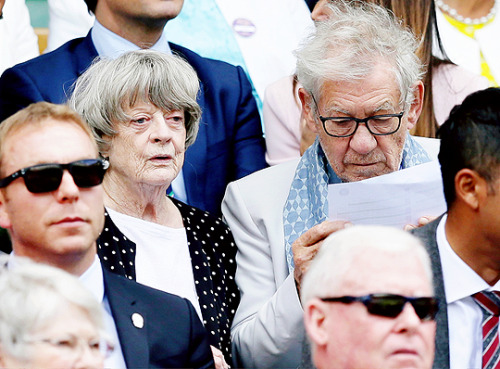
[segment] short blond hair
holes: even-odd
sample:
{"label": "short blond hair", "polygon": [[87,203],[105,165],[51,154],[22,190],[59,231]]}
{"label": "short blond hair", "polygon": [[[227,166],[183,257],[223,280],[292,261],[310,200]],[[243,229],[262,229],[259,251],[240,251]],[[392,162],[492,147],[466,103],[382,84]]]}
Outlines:
{"label": "short blond hair", "polygon": [[90,128],[80,115],[69,107],[65,105],[54,104],[46,102],[38,102],[32,104],[16,113],[5,120],[0,125],[0,172],[1,172],[3,156],[3,147],[8,136],[27,126],[38,127],[42,126],[48,118],[58,121],[72,123],[81,128],[87,135],[95,148],[96,153],[98,153],[97,145]]}

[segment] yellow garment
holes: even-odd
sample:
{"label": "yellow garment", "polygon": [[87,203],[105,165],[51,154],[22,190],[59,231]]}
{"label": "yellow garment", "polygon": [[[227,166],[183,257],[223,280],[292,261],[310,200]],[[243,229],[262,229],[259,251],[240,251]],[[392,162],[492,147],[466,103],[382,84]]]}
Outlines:
{"label": "yellow garment", "polygon": [[[446,20],[453,26],[462,33],[471,38],[475,40],[475,32],[491,23],[495,17],[491,18],[488,22],[481,24],[476,25],[463,23],[453,18],[447,14],[443,13]],[[480,53],[481,63],[481,75],[487,78],[489,82],[491,87],[498,87],[498,84],[491,72],[490,68],[485,60],[482,52]]]}

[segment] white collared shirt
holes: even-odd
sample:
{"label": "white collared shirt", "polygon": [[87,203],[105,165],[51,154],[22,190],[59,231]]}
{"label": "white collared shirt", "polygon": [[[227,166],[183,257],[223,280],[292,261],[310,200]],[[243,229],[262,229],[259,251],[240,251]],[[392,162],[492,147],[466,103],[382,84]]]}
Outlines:
{"label": "white collared shirt", "polygon": [[96,298],[101,304],[103,312],[103,317],[106,331],[115,346],[113,353],[105,360],[105,368],[126,368],[126,364],[123,355],[114,319],[111,313],[109,302],[105,294],[103,275],[101,263],[97,255],[96,256],[94,262],[79,278],[82,283]]}
{"label": "white collared shirt", "polygon": [[[91,292],[101,304],[103,313],[103,319],[106,332],[114,344],[115,348],[112,354],[105,361],[105,368],[126,368],[125,362],[121,348],[114,320],[111,314],[111,311],[108,300],[104,293],[105,293],[103,276],[101,264],[99,259],[96,254],[94,262],[79,278],[83,286]],[[9,256],[8,267],[9,270],[14,269],[20,265],[13,251]]]}
{"label": "white collared shirt", "polygon": [[446,214],[439,223],[436,233],[437,242],[441,260],[447,307],[449,335],[450,369],[477,368],[482,368],[482,321],[483,313],[470,295],[482,291],[500,291],[500,281],[492,287],[485,281],[456,254],[447,240],[445,232]]}
{"label": "white collared shirt", "polygon": [[[99,56],[113,59],[128,51],[140,50],[140,47],[116,34],[103,26],[96,19],[91,32],[91,37]],[[164,30],[159,40],[149,49],[152,50],[159,51],[168,54],[172,53]]]}
{"label": "white collared shirt", "polygon": [[[91,37],[99,56],[113,59],[128,51],[140,50],[140,47],[114,33],[95,20],[94,26],[91,30]],[[184,202],[187,202],[187,194],[183,177],[183,171],[181,169],[176,178],[172,181],[171,186],[176,198]],[[160,38],[150,49],[168,54],[172,54],[165,31],[165,29]]]}

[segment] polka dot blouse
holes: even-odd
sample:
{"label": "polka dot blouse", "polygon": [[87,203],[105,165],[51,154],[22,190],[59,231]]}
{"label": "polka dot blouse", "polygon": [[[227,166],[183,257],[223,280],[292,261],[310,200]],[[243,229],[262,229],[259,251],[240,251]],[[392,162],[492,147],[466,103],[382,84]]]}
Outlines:
{"label": "polka dot blouse", "polygon": [[[239,294],[234,278],[236,267],[235,257],[236,253],[236,246],[232,235],[228,227],[219,219],[206,212],[172,199],[182,215],[191,259],[196,289],[205,327],[209,334],[210,344],[221,349],[227,361],[231,356],[230,329],[235,312],[239,302]],[[113,272],[133,280],[136,280],[135,263],[136,244],[124,236],[106,213],[104,229],[97,241],[99,256],[104,267]]]}

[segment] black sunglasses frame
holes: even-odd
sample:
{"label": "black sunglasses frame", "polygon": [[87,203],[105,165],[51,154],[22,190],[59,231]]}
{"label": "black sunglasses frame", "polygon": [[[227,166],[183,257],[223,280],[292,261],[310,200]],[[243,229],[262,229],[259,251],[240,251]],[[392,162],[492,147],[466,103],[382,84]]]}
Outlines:
{"label": "black sunglasses frame", "polygon": [[[391,318],[396,318],[403,310],[406,303],[410,303],[414,309],[418,317],[423,321],[434,320],[439,307],[438,300],[433,297],[410,297],[394,294],[377,293],[379,294],[371,294],[363,296],[357,296],[325,297],[319,299],[325,302],[338,302],[346,304],[350,304],[356,302],[360,302],[364,304],[370,314],[380,316]],[[388,302],[393,302],[392,304],[388,304]]]}
{"label": "black sunglasses frame", "polygon": [[[101,184],[105,173],[109,166],[109,161],[102,159],[84,159],[65,164],[53,163],[45,163],[32,166],[21,169],[4,178],[0,179],[0,188],[4,188],[17,179],[22,177],[28,190],[33,193],[41,193],[50,192],[58,189],[61,183],[64,170],[68,170],[77,186],[81,188],[89,188]],[[57,181],[39,183],[33,182],[35,179],[29,176],[35,173],[45,175],[44,172],[53,174],[54,169],[58,170],[56,177]],[[85,181],[89,179],[75,175],[78,170],[83,168],[88,169],[95,168],[96,172],[92,174],[96,176],[94,181]]]}

